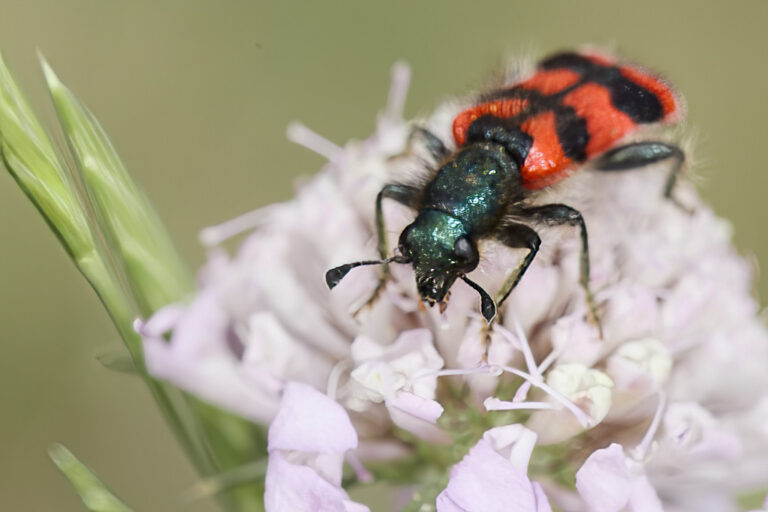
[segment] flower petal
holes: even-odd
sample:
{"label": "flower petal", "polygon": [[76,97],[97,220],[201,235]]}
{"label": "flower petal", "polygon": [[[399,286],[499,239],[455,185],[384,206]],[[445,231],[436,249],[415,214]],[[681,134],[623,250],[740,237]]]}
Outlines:
{"label": "flower petal", "polygon": [[149,373],[155,377],[171,381],[181,388],[207,400],[259,422],[267,422],[275,415],[278,403],[278,395],[272,392],[269,386],[262,386],[260,382],[245,377],[242,372],[237,357],[224,342],[219,342],[224,336],[227,326],[226,316],[214,296],[209,293],[201,293],[189,307],[185,315],[178,321],[170,342],[159,336],[144,337],[145,359]]}
{"label": "flower petal", "polygon": [[655,490],[648,480],[641,465],[627,458],[621,445],[614,443],[607,448],[601,449],[591,454],[576,474],[576,488],[591,512],[618,512],[626,507],[631,511],[644,512],[663,512],[663,508]]}
{"label": "flower petal", "polygon": [[437,401],[424,398],[409,392],[404,391],[400,391],[395,394],[394,398],[386,402],[387,407],[394,407],[421,420],[431,423],[435,423],[442,413],[444,409]]}
{"label": "flower petal", "polygon": [[473,512],[544,512],[550,510],[547,499],[540,487],[530,481],[526,475],[528,461],[537,435],[521,425],[511,425],[492,429],[486,432],[483,437],[458,464],[453,467],[448,485],[437,498],[437,512],[452,512],[456,511]]}
{"label": "flower petal", "polygon": [[596,451],[590,455],[576,474],[576,487],[579,493],[587,504],[590,511],[599,512],[619,512],[629,501],[632,489],[630,473],[626,463],[622,446],[614,443],[607,448]]}
{"label": "flower petal", "polygon": [[469,512],[532,512],[538,509],[536,492],[526,475],[494,450],[488,441],[482,440],[451,470],[451,478],[446,488],[438,498],[437,505],[438,512],[459,510]]}
{"label": "flower petal", "polygon": [[303,383],[291,382],[286,386],[278,412],[269,429],[268,446],[269,451],[278,450],[291,450],[316,453],[342,453],[347,450],[357,447],[358,440],[357,435],[346,412],[342,406],[314,388]]}
{"label": "flower petal", "polygon": [[324,479],[310,467],[291,463],[279,452],[270,453],[265,485],[264,505],[267,512],[315,512],[319,511],[338,512],[362,512],[369,511],[368,507],[351,502],[348,495],[341,487],[335,486]]}

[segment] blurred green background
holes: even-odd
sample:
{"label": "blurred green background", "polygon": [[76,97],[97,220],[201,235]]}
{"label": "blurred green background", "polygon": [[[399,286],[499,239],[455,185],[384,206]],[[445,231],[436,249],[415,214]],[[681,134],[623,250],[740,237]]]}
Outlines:
{"label": "blurred green background", "polygon": [[[765,166],[768,72],[768,1],[678,2],[647,0],[642,2],[512,1],[482,2],[412,1],[364,2],[42,1],[0,0],[0,47],[43,119],[54,121],[35,53],[40,48],[61,78],[99,117],[135,177],[153,200],[189,262],[197,267],[205,256],[196,239],[198,230],[267,203],[290,198],[296,177],[314,172],[323,164],[321,158],[285,141],[285,124],[298,118],[336,143],[369,134],[386,97],[391,63],[403,57],[415,70],[407,107],[409,116],[427,112],[443,98],[479,87],[504,57],[546,52],[583,43],[605,44],[669,77],[687,97],[691,133],[697,134],[696,171],[705,178],[700,189],[721,215],[733,220],[738,247],[764,265],[768,264],[768,237],[764,230],[767,177]],[[0,510],[83,510],[78,500],[44,453],[53,440],[65,443],[138,510],[213,510],[210,502],[185,503],[180,496],[196,479],[139,381],[103,370],[93,356],[121,345],[95,297],[40,218],[7,174],[0,175],[0,238],[2,245],[0,320],[3,347],[0,362]],[[758,285],[763,297],[768,297],[766,281]]]}

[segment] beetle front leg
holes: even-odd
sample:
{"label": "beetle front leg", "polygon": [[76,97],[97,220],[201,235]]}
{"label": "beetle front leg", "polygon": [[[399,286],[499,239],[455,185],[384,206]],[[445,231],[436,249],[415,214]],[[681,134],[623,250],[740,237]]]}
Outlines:
{"label": "beetle front leg", "polygon": [[[377,245],[380,256],[382,260],[386,259],[389,251],[388,246],[386,224],[383,212],[383,201],[386,197],[411,208],[417,208],[420,196],[420,190],[414,186],[402,184],[386,184],[377,195],[375,213],[376,217]],[[385,286],[390,274],[389,265],[384,262],[378,284],[373,293],[363,306],[353,313],[356,315],[363,309],[373,304]]]}
{"label": "beetle front leg", "polygon": [[496,238],[505,245],[511,248],[521,248],[528,249],[528,253],[525,257],[509,275],[504,282],[496,297],[496,301],[497,308],[499,308],[519,282],[522,277],[534,259],[540,247],[541,240],[536,231],[526,225],[517,223],[507,225],[497,234]]}
{"label": "beetle front leg", "polygon": [[585,291],[590,320],[597,326],[602,339],[602,329],[595,301],[590,286],[590,264],[588,234],[586,224],[581,213],[577,210],[567,205],[555,203],[551,204],[520,209],[515,215],[543,224],[550,226],[566,225],[579,227],[581,243],[580,262],[580,283]]}

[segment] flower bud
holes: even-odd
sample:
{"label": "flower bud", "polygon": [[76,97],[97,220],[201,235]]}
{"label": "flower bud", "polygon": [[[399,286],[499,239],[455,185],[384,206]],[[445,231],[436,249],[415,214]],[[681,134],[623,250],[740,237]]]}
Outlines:
{"label": "flower bud", "polygon": [[[601,371],[593,369],[577,363],[568,363],[558,365],[547,374],[546,382],[553,389],[567,398],[588,415],[590,428],[600,423],[609,411],[611,404],[611,390],[613,383],[610,377]],[[581,432],[584,428],[570,411],[559,409],[538,411],[532,414],[527,426],[538,433],[540,444],[550,444],[563,441]]]}

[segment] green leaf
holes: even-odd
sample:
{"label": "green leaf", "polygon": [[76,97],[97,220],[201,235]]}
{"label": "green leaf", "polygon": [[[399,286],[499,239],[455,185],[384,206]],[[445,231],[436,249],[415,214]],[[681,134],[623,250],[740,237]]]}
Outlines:
{"label": "green leaf", "polygon": [[91,470],[77,459],[67,448],[59,444],[55,444],[49,450],[49,456],[71,483],[89,511],[98,512],[129,512],[133,510],[115,496]]}
{"label": "green leaf", "polygon": [[114,147],[96,118],[71,92],[58,78],[48,64],[41,59],[44,72],[58,116],[75,161],[78,172],[96,216],[96,221],[121,272],[125,277],[141,314],[146,317],[165,305],[185,299],[195,287],[186,266],[178,254],[165,228],[146,197],[127,172]]}

